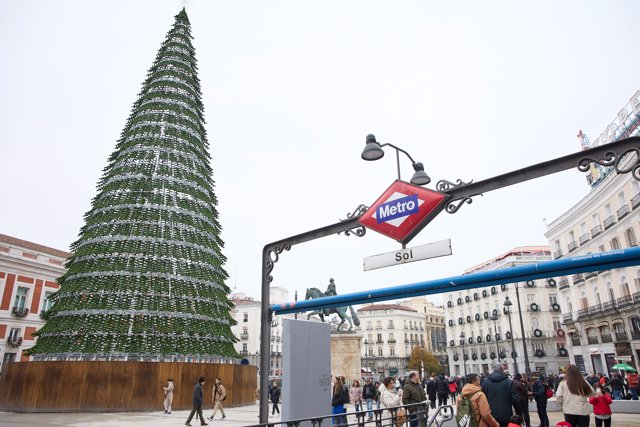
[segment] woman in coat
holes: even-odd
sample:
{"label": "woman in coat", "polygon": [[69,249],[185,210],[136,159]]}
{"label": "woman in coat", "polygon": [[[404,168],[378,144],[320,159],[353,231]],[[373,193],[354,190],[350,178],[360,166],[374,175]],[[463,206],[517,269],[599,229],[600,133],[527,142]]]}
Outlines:
{"label": "woman in coat", "polygon": [[587,383],[579,369],[574,365],[568,365],[565,378],[559,385],[556,394],[557,401],[561,406],[565,421],[572,425],[572,427],[589,427],[591,407],[590,408],[589,399],[593,394],[593,388]]}
{"label": "woman in coat", "polygon": [[332,425],[347,425],[346,415],[344,415],[345,411],[344,404],[348,402],[348,398],[345,394],[343,384],[340,377],[334,377],[334,382],[332,400],[332,414],[337,415],[332,418]]}
{"label": "woman in coat", "polygon": [[[395,383],[394,379],[390,377],[386,377],[383,381],[384,388],[380,396],[380,400],[383,406],[388,409],[389,408],[398,406],[402,404],[402,390],[399,391],[398,394],[395,393],[394,388]],[[383,422],[383,426],[387,423]],[[391,411],[388,412],[391,414]]]}
{"label": "woman in coat", "polygon": [[362,403],[363,393],[362,388],[358,380],[354,380],[350,390],[350,400],[355,406],[355,411],[358,412],[362,410]]}
{"label": "woman in coat", "polygon": [[170,378],[166,381],[168,382],[166,387],[162,387],[165,395],[164,404],[165,414],[171,414],[174,387],[173,380],[174,379]]}
{"label": "woman in coat", "polygon": [[472,373],[467,375],[465,384],[460,393],[457,404],[459,405],[462,399],[469,397],[474,414],[478,423],[479,427],[500,427],[500,424],[493,418],[489,404],[485,394],[482,391],[480,384],[480,380],[477,374]]}

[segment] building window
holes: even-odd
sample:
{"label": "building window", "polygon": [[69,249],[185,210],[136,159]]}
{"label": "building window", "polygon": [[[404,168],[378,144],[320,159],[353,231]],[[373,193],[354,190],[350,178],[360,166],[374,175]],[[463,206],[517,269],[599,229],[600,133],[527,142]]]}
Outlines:
{"label": "building window", "polygon": [[395,352],[394,347],[390,347],[390,356],[395,356]]}
{"label": "building window", "polygon": [[383,356],[383,351],[382,347],[378,347],[378,356],[381,357]]}
{"label": "building window", "polygon": [[20,329],[18,328],[11,328],[8,337],[8,339],[15,342],[16,341],[20,338]]}
{"label": "building window", "polygon": [[371,358],[372,357],[374,356],[373,347],[369,347],[368,350],[368,354]]}
{"label": "building window", "polygon": [[246,312],[244,313],[243,314],[243,322],[248,322],[248,313]]}
{"label": "building window", "polygon": [[624,192],[622,192],[618,194],[618,203],[619,207],[623,207],[626,203]]}
{"label": "building window", "polygon": [[620,249],[620,244],[617,237],[615,237],[611,240],[610,245],[612,250],[616,250]]}
{"label": "building window", "polygon": [[242,346],[242,351],[245,355],[248,352],[247,347],[247,343],[243,343]]}
{"label": "building window", "polygon": [[527,302],[529,305],[535,302],[535,295],[533,294],[527,294]]}
{"label": "building window", "polygon": [[538,341],[539,342],[534,342],[533,347],[534,347],[534,351],[539,350],[543,351],[544,353],[544,344]]}
{"label": "building window", "polygon": [[562,329],[562,323],[559,318],[553,318],[553,327],[555,331]]}
{"label": "building window", "polygon": [[382,329],[382,323],[381,321],[377,321],[376,324],[376,329]]}
{"label": "building window", "polygon": [[633,247],[637,246],[637,241],[636,239],[634,230],[632,228],[628,228],[625,232],[625,236],[627,243],[628,247]]}
{"label": "building window", "polygon": [[539,328],[539,324],[538,319],[539,318],[533,317],[531,319],[531,324],[533,329],[537,329]]}
{"label": "building window", "polygon": [[51,300],[51,296],[52,296],[54,292],[49,291],[45,291],[44,299],[42,305],[42,310],[43,312],[49,310],[53,305],[53,301]]}
{"label": "building window", "polygon": [[22,287],[18,287],[16,293],[14,301],[14,306],[12,307],[22,310],[25,308],[27,296],[28,294],[28,288]]}
{"label": "building window", "polygon": [[373,329],[372,324],[372,322],[371,321],[367,321],[366,329],[368,330],[372,330]]}
{"label": "building window", "polygon": [[381,343],[383,342],[382,335],[380,332],[378,335],[377,333],[377,343]]}
{"label": "building window", "polygon": [[394,340],[394,335],[393,333],[389,333],[389,339],[390,341]]}
{"label": "building window", "polygon": [[557,295],[555,294],[549,294],[549,301],[550,305],[557,304]]}
{"label": "building window", "polygon": [[388,325],[388,329],[394,329],[394,324],[393,320],[389,320]]}

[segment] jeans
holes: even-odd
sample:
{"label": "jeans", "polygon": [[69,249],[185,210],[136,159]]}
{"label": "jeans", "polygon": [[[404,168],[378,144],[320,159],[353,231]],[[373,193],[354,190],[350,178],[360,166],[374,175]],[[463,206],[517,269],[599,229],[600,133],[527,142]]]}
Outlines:
{"label": "jeans", "polygon": [[417,414],[415,413],[411,414],[408,415],[408,416],[410,424],[410,427],[418,427],[419,423]]}
{"label": "jeans", "polygon": [[368,417],[372,418],[373,416],[372,408],[373,406],[373,401],[371,398],[367,398],[366,401],[366,402],[368,413],[367,412]]}
{"label": "jeans", "polygon": [[341,405],[333,406],[332,409],[332,414],[337,416],[332,417],[332,425],[347,425],[347,420],[345,415],[343,415],[346,411],[343,404],[339,404]]}
{"label": "jeans", "polygon": [[612,399],[615,400],[622,400],[623,398],[622,391],[620,390],[613,390],[612,393]]}
{"label": "jeans", "polygon": [[540,421],[540,425],[544,427],[549,427],[549,420],[547,412],[547,402],[545,399],[544,401],[540,400],[540,401],[536,400],[537,407],[537,411]]}
{"label": "jeans", "polygon": [[638,397],[638,388],[630,388],[630,389],[632,396],[632,400],[639,400]]}
{"label": "jeans", "polygon": [[564,414],[564,418],[566,422],[570,423],[573,427],[589,427],[590,421],[590,416],[588,415],[582,415]]}

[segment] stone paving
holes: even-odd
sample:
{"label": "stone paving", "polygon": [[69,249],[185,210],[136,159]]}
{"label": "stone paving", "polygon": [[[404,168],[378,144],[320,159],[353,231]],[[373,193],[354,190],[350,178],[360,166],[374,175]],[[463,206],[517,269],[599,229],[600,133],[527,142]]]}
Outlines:
{"label": "stone paving", "polygon": [[[37,414],[0,412],[0,426],[49,426],[54,427],[71,426],[119,427],[132,426],[140,427],[167,426],[183,426],[190,412],[180,410],[164,416],[163,411],[153,412],[109,413],[55,413]],[[259,406],[255,405],[225,409],[227,417],[223,421],[219,413],[213,422],[205,420],[210,426],[231,427],[254,425],[258,423]],[[613,414],[613,427],[640,427],[639,414]],[[562,414],[558,412],[550,412],[549,416],[552,427],[557,422],[562,420]],[[536,412],[531,412],[531,419],[533,426],[539,425]],[[269,422],[277,422],[281,419],[277,416],[269,419]],[[211,408],[207,408],[204,412],[205,417],[211,414]],[[192,420],[191,425],[196,426],[201,425],[198,421]],[[592,415],[590,425],[595,425]],[[350,423],[354,421],[355,417],[349,417]],[[450,423],[446,426],[454,426],[456,422]],[[366,424],[373,426],[373,422]],[[352,406],[349,410],[353,410]]]}

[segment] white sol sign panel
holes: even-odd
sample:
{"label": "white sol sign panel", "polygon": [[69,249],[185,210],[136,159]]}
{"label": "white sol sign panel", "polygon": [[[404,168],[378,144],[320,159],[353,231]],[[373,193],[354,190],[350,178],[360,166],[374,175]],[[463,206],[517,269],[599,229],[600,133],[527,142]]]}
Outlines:
{"label": "white sol sign panel", "polygon": [[364,258],[363,267],[365,271],[413,262],[452,254],[451,241],[449,238],[441,241],[431,243],[411,248],[402,249],[398,251],[385,253]]}

